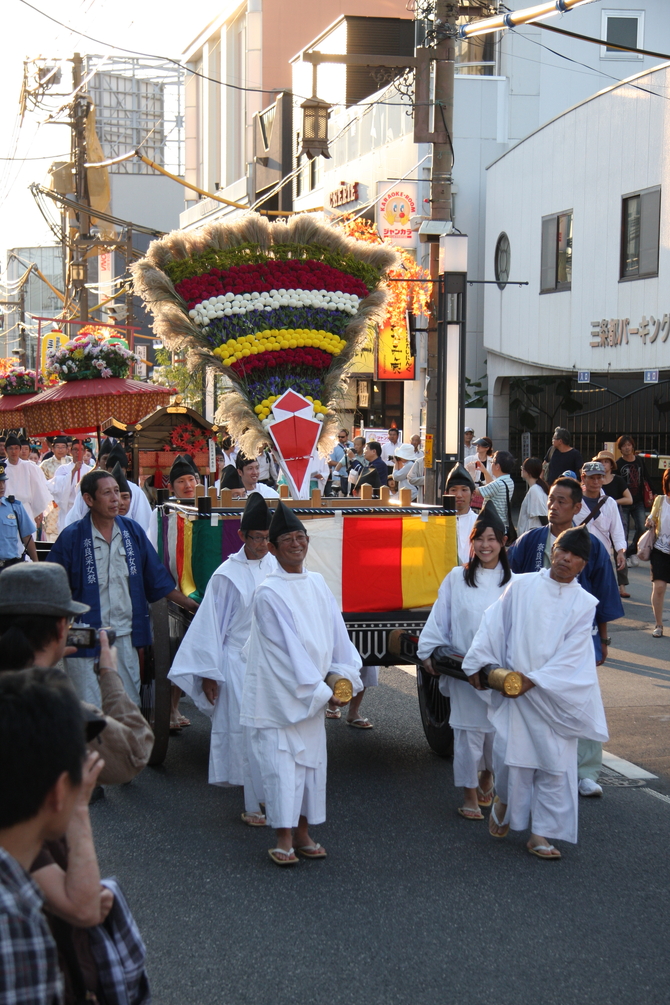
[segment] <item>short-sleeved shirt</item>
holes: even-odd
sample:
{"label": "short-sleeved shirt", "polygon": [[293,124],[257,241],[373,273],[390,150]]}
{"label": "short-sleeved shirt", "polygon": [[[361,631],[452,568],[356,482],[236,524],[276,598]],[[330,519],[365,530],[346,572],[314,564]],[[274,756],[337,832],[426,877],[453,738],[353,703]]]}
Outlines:
{"label": "short-sleeved shirt", "polygon": [[58,965],[57,950],[42,909],[44,898],[32,878],[4,848],[0,847],[0,1005],[58,1005],[62,999],[62,981]]}
{"label": "short-sleeved shirt", "polygon": [[23,549],[22,544],[23,538],[34,535],[36,531],[36,526],[19,500],[15,500],[12,505],[4,496],[0,501],[0,560],[6,560],[18,557]]}
{"label": "short-sleeved shirt", "polygon": [[513,480],[509,474],[504,474],[489,483],[478,487],[482,497],[486,500],[490,498],[506,528],[508,528],[509,522],[509,512],[508,503],[510,506],[514,490],[514,484]]}
{"label": "short-sleeved shirt", "polygon": [[639,503],[644,501],[644,482],[649,480],[649,478],[643,460],[636,456],[633,462],[625,461],[623,457],[617,458],[617,466],[620,474],[626,482],[627,486],[631,493],[633,503]]}
{"label": "short-sleeved shirt", "polygon": [[610,482],[602,485],[602,488],[606,495],[614,499],[615,501],[623,497],[624,493],[627,488],[626,480],[620,475],[614,474]]}
{"label": "short-sleeved shirt", "polygon": [[550,485],[567,470],[574,471],[579,479],[579,473],[583,465],[582,455],[577,449],[573,448],[563,452],[556,448],[554,449],[551,457],[549,457],[550,450],[544,458],[549,464],[546,481]]}

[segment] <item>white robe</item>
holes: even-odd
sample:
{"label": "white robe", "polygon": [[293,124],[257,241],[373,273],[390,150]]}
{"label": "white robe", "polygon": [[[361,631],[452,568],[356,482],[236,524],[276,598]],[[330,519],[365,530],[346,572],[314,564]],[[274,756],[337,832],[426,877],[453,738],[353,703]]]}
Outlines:
{"label": "white robe", "polygon": [[[177,652],[168,677],[188,694],[200,709],[212,718],[209,770],[209,783],[219,785],[242,785],[245,781],[245,736],[240,721],[240,706],[246,665],[242,651],[250,634],[253,593],[267,575],[276,569],[276,559],[269,554],[260,561],[248,561],[243,548],[219,566],[210,579],[202,602]],[[202,678],[215,679],[220,687],[215,705],[211,705],[202,690]]]}
{"label": "white robe", "polygon": [[527,675],[537,686],[515,700],[493,693],[489,717],[496,730],[494,757],[496,761],[496,783],[502,802],[508,802],[508,819],[513,830],[524,830],[530,821],[533,831],[548,837],[577,842],[577,739],[582,737],[603,742],[608,738],[591,637],[593,614],[597,601],[575,581],[563,585],[551,579],[549,569],[516,577],[507,587],[502,597],[486,611],[462,666],[472,674],[489,662]]}
{"label": "white robe", "polygon": [[547,509],[548,495],[539,484],[535,483],[529,487],[521,505],[517,529],[518,537],[530,530],[546,525],[547,520]]}
{"label": "white robe", "polygon": [[[464,655],[470,647],[478,629],[485,610],[502,595],[506,587],[499,585],[503,569],[499,564],[494,570],[478,569],[476,575],[477,586],[473,588],[466,585],[463,567],[453,568],[440,586],[438,596],[420,636],[418,654],[420,659],[428,658],[438,646],[449,646],[454,653]],[[494,729],[487,714],[491,699],[491,691],[477,691],[469,683],[441,675],[439,679],[440,692],[450,698],[450,724],[454,732],[455,741],[453,767],[455,786],[473,788],[478,785],[478,771],[492,769],[492,736]],[[474,734],[469,737],[461,736],[462,731]]]}
{"label": "white robe", "polygon": [[464,565],[468,563],[470,556],[471,543],[470,542],[470,534],[478,515],[474,510],[469,509],[467,513],[462,515],[457,515],[457,543],[459,564]]}
{"label": "white robe", "polygon": [[[145,493],[136,483],[128,482],[131,492],[131,503],[126,518],[136,521],[148,534],[152,515],[151,507]],[[81,493],[77,492],[74,502],[65,520],[65,527],[83,518],[87,514],[88,509]],[[156,543],[152,542],[156,548]]]}
{"label": "white robe", "polygon": [[60,466],[53,477],[47,484],[58,507],[58,532],[60,533],[66,526],[66,519],[77,498],[81,479],[94,468],[94,462],[89,465],[82,464],[78,477],[71,477],[75,462],[70,462]]}
{"label": "white robe", "polygon": [[344,621],[331,592],[320,573],[289,574],[279,568],[266,578],[255,594],[242,701],[241,723],[250,728],[250,743],[260,765],[266,799],[267,822],[274,828],[297,826],[301,813],[311,825],[325,821],[326,741],[324,709],[333,692],[324,681],[328,672],[334,671],[352,681],[354,693],[361,691],[360,656],[349,639]]}
{"label": "white robe", "polygon": [[22,503],[27,513],[34,521],[36,516],[40,515],[53,501],[45,476],[38,466],[31,462],[19,459],[16,464],[7,463],[5,471],[7,476],[5,492],[6,496],[12,495]]}

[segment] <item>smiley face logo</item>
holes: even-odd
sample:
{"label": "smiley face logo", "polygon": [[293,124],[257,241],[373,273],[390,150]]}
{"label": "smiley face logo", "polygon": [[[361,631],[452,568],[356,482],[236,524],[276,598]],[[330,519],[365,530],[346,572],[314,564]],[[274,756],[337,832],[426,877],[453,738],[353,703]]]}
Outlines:
{"label": "smiley face logo", "polygon": [[405,198],[395,198],[388,201],[383,214],[389,225],[391,226],[396,224],[402,226],[408,224],[410,219],[410,212],[408,203]]}

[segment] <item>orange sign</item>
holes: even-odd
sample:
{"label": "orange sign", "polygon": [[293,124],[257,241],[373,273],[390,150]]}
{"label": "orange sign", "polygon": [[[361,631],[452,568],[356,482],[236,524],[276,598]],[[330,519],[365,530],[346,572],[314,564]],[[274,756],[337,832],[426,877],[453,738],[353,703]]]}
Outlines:
{"label": "orange sign", "polygon": [[424,467],[430,469],[433,467],[433,434],[425,434],[424,451]]}
{"label": "orange sign", "polygon": [[415,358],[411,355],[410,340],[406,325],[391,327],[387,325],[379,331],[377,351],[377,380],[415,380]]}

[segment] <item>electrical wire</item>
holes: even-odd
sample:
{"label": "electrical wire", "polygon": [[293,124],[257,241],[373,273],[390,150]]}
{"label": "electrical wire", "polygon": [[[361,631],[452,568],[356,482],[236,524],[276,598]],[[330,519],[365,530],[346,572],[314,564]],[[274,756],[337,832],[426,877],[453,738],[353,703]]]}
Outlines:
{"label": "electrical wire", "polygon": [[44,155],[36,157],[24,157],[20,158],[14,157],[0,157],[0,161],[5,161],[24,162],[29,161],[52,160],[56,160],[63,157],[69,157],[70,153],[69,150],[67,153],[55,155]]}

